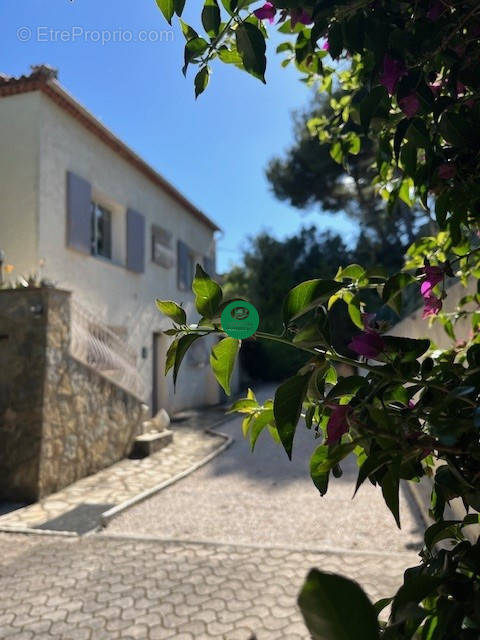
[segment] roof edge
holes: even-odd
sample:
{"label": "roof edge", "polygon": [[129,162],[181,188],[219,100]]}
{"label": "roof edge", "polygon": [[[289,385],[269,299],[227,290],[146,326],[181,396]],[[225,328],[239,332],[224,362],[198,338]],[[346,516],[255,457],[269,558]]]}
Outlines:
{"label": "roof edge", "polygon": [[0,75],[0,98],[36,91],[40,91],[73,117],[105,143],[109,147],[183,206],[196,218],[212,230],[217,231],[222,230],[211,219],[194,205],[176,188],[103,124],[87,109],[72,96],[57,82],[57,71],[45,65],[32,67],[32,75],[16,78]]}

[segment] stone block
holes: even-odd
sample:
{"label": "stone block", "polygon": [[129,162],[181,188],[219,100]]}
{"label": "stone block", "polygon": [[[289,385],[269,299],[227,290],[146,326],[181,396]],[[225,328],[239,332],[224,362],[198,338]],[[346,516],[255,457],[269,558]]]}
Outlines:
{"label": "stone block", "polygon": [[167,446],[173,441],[173,433],[167,429],[161,432],[152,432],[140,435],[136,439],[130,457],[133,458],[143,458],[153,454]]}

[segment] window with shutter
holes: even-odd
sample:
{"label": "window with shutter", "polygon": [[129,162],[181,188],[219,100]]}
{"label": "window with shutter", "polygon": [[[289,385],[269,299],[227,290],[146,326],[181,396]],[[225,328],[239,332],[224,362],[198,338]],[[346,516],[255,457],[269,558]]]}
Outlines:
{"label": "window with shutter", "polygon": [[204,256],[203,263],[204,261],[204,268],[205,270],[212,279],[214,279],[216,275],[215,257],[209,256]]}
{"label": "window with shutter", "polygon": [[179,240],[177,246],[177,255],[178,259],[177,261],[178,289],[185,291],[190,290],[194,276],[194,253],[186,244]]}
{"label": "window with shutter", "polygon": [[165,268],[169,268],[173,266],[175,261],[172,249],[172,234],[159,226],[152,225],[152,254],[151,258],[153,262]]}
{"label": "window with shutter", "polygon": [[92,192],[91,185],[85,180],[71,171],[67,172],[67,245],[72,248],[85,254],[91,255],[91,212]]}
{"label": "window with shutter", "polygon": [[137,273],[143,273],[145,270],[145,236],[146,232],[145,217],[141,214],[131,209],[127,209],[127,269]]}
{"label": "window with shutter", "polygon": [[91,205],[92,212],[91,217],[91,249],[92,255],[99,256],[109,259],[112,259],[112,213],[110,210],[96,202],[92,202]]}

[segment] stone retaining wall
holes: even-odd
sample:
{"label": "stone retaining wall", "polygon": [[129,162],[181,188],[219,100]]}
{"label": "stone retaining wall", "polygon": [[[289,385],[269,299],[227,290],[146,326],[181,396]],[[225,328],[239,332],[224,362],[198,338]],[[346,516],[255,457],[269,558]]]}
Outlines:
{"label": "stone retaining wall", "polygon": [[0,499],[36,501],[125,457],[130,451],[135,438],[141,431],[141,424],[146,415],[141,400],[111,382],[96,371],[74,359],[70,354],[70,293],[50,288],[0,291]]}

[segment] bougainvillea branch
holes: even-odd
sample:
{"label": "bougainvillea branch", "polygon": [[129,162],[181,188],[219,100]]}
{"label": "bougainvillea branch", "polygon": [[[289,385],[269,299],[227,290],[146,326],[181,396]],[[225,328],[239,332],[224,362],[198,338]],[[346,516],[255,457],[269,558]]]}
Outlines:
{"label": "bougainvillea branch", "polygon": [[[359,467],[356,490],[367,480],[378,486],[395,520],[399,525],[399,482],[429,478],[432,485],[431,518],[418,566],[406,571],[402,588],[375,608],[358,586],[343,578],[312,570],[298,599],[311,636],[318,640],[388,640],[477,640],[480,636],[480,543],[472,525],[480,523],[480,291],[480,6],[477,0],[276,0],[257,2],[242,0],[205,0],[198,27],[180,23],[186,40],[184,73],[196,66],[195,89],[197,97],[207,88],[212,64],[227,63],[265,82],[267,66],[266,40],[273,29],[279,30],[286,40],[277,47],[284,66],[293,64],[304,81],[329,97],[332,116],[314,118],[307,124],[310,134],[328,147],[331,158],[349,171],[349,160],[373,142],[376,151],[373,185],[393,216],[397,202],[422,207],[430,218],[430,227],[407,251],[404,270],[391,276],[370,272],[359,265],[340,265],[335,281],[313,280],[298,284],[278,307],[285,327],[281,336],[258,331],[249,340],[270,340],[285,345],[287,355],[295,348],[310,357],[295,375],[281,384],[272,399],[261,405],[252,391],[231,408],[243,415],[243,432],[254,447],[263,429],[291,455],[296,426],[304,423],[315,436],[310,468],[311,478],[322,496],[340,472],[344,458],[355,454]],[[198,267],[196,278],[211,295],[211,313],[205,316],[203,299],[194,325],[187,325],[182,308],[170,301],[159,301],[159,308],[173,320],[166,370],[176,373],[193,337],[218,335],[225,342],[220,316],[226,302],[220,288]],[[415,291],[426,323],[437,323],[445,330],[446,348],[427,340],[390,335],[392,314],[401,315],[406,291]],[[340,308],[356,327],[347,352],[335,348],[331,337],[332,311]],[[210,362],[220,384],[227,390],[238,349],[226,348]],[[156,0],[166,19],[181,18],[185,1]],[[465,506],[465,514],[453,520],[446,509],[456,497]],[[339,376],[337,364],[350,364],[353,375]],[[348,623],[352,610],[363,624],[354,630]],[[331,612],[341,605],[346,609],[332,621]],[[382,609],[390,603],[388,621],[382,621]],[[375,316],[368,315],[376,292]]]}

